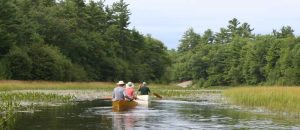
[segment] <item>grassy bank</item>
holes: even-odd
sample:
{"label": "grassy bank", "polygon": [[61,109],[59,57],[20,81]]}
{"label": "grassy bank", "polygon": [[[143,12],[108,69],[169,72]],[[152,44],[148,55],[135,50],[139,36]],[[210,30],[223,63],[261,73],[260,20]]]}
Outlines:
{"label": "grassy bank", "polygon": [[[111,93],[111,92],[116,85],[116,83],[110,82],[57,82],[35,81],[26,81],[2,80],[4,81],[0,81],[0,91],[22,90],[94,90]],[[186,88],[179,87],[174,84],[151,84],[151,82],[148,86],[150,87],[151,91],[159,94],[165,98],[176,98],[193,97],[197,97],[198,94],[205,93],[220,93],[219,88],[211,88],[211,90],[205,89],[205,90],[198,88],[194,88],[190,87]],[[139,84],[139,83],[135,83],[135,88],[137,91]]]}
{"label": "grassy bank", "polygon": [[0,90],[4,91],[13,90],[68,90],[73,89],[77,90],[84,89],[97,89],[110,90],[112,89],[114,84],[113,83],[105,82],[56,82],[38,81],[22,81],[6,80],[2,80],[4,81],[0,81]]}
{"label": "grassy bank", "polygon": [[228,89],[224,91],[224,95],[229,98],[229,100],[236,104],[251,107],[263,107],[268,109],[271,110],[279,112],[296,113],[300,113],[300,87],[287,87],[278,86],[274,87],[244,87],[234,88]]}
{"label": "grassy bank", "polygon": [[[107,90],[111,91],[116,85],[116,83],[110,82],[57,82],[37,81],[24,81],[6,80],[2,80],[4,81],[0,81],[0,90],[47,90],[89,90],[87,89],[94,90]],[[166,89],[175,88],[181,90],[185,89],[174,85],[153,84],[148,85],[151,86],[152,89]],[[137,83],[135,83],[135,88],[138,88],[139,84]]]}

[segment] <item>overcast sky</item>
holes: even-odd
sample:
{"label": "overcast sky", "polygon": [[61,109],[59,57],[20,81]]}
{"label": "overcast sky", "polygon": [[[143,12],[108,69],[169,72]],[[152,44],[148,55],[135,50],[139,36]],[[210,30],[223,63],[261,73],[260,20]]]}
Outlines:
{"label": "overcast sky", "polygon": [[[221,27],[226,27],[230,19],[236,18],[240,21],[249,23],[254,30],[254,33],[259,34],[267,34],[271,33],[273,29],[279,29],[283,26],[288,25],[292,27],[297,35],[299,35],[300,29],[300,0],[125,0],[126,3],[130,4],[129,8],[132,14],[130,18],[131,23],[130,28],[134,27],[144,34],[150,34],[154,37],[162,41],[169,49],[178,47],[179,41],[186,30],[191,27],[198,33],[202,33],[207,29],[211,29],[215,32],[218,32]],[[118,0],[106,0],[105,4],[110,4]]]}

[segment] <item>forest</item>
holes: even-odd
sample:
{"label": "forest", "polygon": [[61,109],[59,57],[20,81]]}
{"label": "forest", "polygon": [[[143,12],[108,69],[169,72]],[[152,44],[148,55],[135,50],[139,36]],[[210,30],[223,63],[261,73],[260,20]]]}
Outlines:
{"label": "forest", "polygon": [[171,54],[174,60],[172,64],[172,78],[179,81],[192,80],[196,81],[197,86],[207,87],[212,86],[222,86],[253,85],[300,85],[300,36],[295,36],[294,31],[290,26],[285,26],[278,30],[273,30],[270,34],[262,35],[253,33],[254,28],[253,28],[247,23],[241,23],[235,18],[229,21],[228,26],[220,29],[220,31],[215,33],[209,29],[202,34],[196,33],[193,28],[188,29],[184,34],[181,40],[177,51],[172,50]]}
{"label": "forest", "polygon": [[284,26],[278,30],[270,30],[270,34],[253,34],[254,29],[247,23],[242,23],[236,18],[230,20],[227,27],[223,27],[217,33],[209,29],[201,33],[196,33],[192,27],[184,33],[177,49],[168,50],[162,42],[148,34],[143,34],[135,29],[129,29],[131,11],[123,0],[118,1],[110,5],[106,5],[104,1],[94,2],[86,2],[82,0],[0,0],[0,79],[13,80],[34,80],[57,81],[111,81],[122,80],[138,82],[143,81],[162,82],[166,83],[193,80],[196,86],[202,87],[217,86],[260,85],[300,85],[300,37],[295,35],[293,29],[289,26]]}
{"label": "forest", "polygon": [[121,80],[141,81],[146,80],[159,81],[163,78],[166,67],[170,65],[171,61],[167,53],[167,49],[162,42],[148,35],[144,35],[137,30],[128,28],[130,21],[129,17],[131,13],[128,8],[128,4],[121,0],[110,5],[105,5],[104,1],[94,2],[92,1],[88,3],[83,0],[64,0],[60,1],[52,0],[0,0],[0,79],[27,80],[66,81],[110,81]]}

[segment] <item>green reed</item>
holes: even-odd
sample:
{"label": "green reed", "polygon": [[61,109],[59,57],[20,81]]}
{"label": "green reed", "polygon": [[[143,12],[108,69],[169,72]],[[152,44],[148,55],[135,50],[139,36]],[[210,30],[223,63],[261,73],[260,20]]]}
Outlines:
{"label": "green reed", "polygon": [[300,87],[286,87],[277,86],[273,87],[248,87],[232,88],[224,91],[224,94],[232,103],[245,106],[252,107],[263,107],[270,110],[285,113],[300,113]]}

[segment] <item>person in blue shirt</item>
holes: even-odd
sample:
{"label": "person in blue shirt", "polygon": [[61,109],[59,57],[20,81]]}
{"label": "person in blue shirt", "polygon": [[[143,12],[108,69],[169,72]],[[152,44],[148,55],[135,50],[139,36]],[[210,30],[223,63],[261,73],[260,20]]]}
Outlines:
{"label": "person in blue shirt", "polygon": [[117,83],[117,87],[114,88],[112,95],[112,100],[115,101],[121,101],[125,100],[125,98],[129,100],[130,101],[134,100],[133,99],[133,98],[128,97],[126,93],[125,88],[124,89],[125,83],[123,81],[120,81]]}

